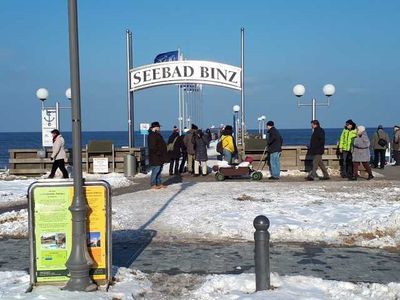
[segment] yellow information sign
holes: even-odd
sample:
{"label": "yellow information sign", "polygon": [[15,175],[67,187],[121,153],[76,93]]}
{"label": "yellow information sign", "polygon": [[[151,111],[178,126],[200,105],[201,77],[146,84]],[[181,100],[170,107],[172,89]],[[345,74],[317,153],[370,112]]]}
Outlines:
{"label": "yellow information sign", "polygon": [[[31,254],[31,283],[57,282],[69,280],[68,271],[65,265],[70,254],[72,243],[72,217],[69,208],[73,199],[73,189],[72,182],[35,182],[29,189],[29,219]],[[94,263],[90,271],[92,278],[96,281],[108,281],[110,276],[111,260],[111,242],[110,190],[107,182],[85,182],[84,191],[88,206],[87,239],[88,251]]]}

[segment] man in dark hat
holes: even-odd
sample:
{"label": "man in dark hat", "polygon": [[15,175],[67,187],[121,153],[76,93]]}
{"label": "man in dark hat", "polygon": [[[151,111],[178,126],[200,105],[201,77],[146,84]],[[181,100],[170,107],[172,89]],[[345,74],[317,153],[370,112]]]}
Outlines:
{"label": "man in dark hat", "polygon": [[193,137],[196,133],[198,129],[198,127],[194,124],[192,124],[190,129],[186,134],[184,138],[184,144],[186,148],[187,156],[187,171],[192,174],[194,173],[194,165],[195,151],[193,141]]}
{"label": "man in dark hat", "polygon": [[357,135],[356,124],[350,119],[346,121],[345,126],[340,137],[339,144],[339,152],[341,155],[342,160],[341,169],[341,178],[353,178],[352,156],[352,152],[353,142]]}
{"label": "man in dark hat", "polygon": [[166,144],[162,137],[160,133],[160,126],[159,122],[152,122],[149,131],[148,141],[149,157],[150,168],[152,172],[151,175],[151,188],[156,189],[165,188],[166,186],[161,183],[161,175],[164,163],[169,161]]}
{"label": "man in dark hat", "polygon": [[268,131],[266,132],[269,134],[268,139],[267,146],[268,144],[268,151],[270,162],[269,164],[271,176],[268,178],[274,180],[278,180],[280,177],[280,157],[282,149],[282,146],[283,140],[279,132],[274,126],[274,122],[272,121],[268,121],[267,124]]}
{"label": "man in dark hat", "polygon": [[330,178],[326,168],[323,162],[322,158],[325,148],[325,131],[321,128],[318,120],[311,121],[311,125],[313,129],[313,133],[311,137],[309,149],[309,153],[313,158],[312,165],[312,170],[306,179],[306,180],[313,181],[316,176],[317,178],[317,171],[318,167],[322,169],[323,174],[322,180],[329,180]]}

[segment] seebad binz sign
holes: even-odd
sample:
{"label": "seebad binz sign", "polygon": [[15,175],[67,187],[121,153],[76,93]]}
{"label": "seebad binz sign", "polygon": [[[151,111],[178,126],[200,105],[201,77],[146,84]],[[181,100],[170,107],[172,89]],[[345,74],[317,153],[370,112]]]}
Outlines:
{"label": "seebad binz sign", "polygon": [[176,84],[191,83],[215,85],[238,90],[241,90],[241,68],[230,65],[215,62],[191,60],[185,61],[175,61],[152,64],[139,67],[131,70],[130,73],[130,90],[135,91],[152,87],[170,84]]}

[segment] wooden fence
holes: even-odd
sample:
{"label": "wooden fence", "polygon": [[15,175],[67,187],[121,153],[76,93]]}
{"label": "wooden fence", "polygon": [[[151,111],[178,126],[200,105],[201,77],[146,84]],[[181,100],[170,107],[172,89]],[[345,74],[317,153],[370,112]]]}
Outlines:
{"label": "wooden fence", "polygon": [[[308,155],[308,150],[307,146],[303,145],[298,145],[294,146],[283,146],[281,156],[281,170],[288,170],[295,169],[309,171],[312,166],[312,156]],[[253,164],[257,169],[258,163],[262,157],[266,146],[266,141],[261,139],[252,139],[246,141],[246,147],[245,156],[250,156],[256,161]],[[340,166],[340,158],[337,154],[337,145],[326,145],[325,148],[325,152],[322,157],[325,165],[330,167],[337,170]]]}
{"label": "wooden fence", "polygon": [[[42,150],[40,149],[9,149],[9,166],[10,174],[34,176],[45,174],[51,170],[52,164],[50,157],[52,152],[51,149]],[[88,172],[93,172],[93,158],[102,157],[108,158],[108,162],[109,172],[113,172],[124,173],[124,159],[127,154],[132,154],[136,157],[137,165],[137,172],[147,169],[146,168],[145,148],[116,148],[112,147],[112,151],[103,153],[99,152],[89,152],[87,145],[82,151],[82,170]],[[72,164],[72,152],[70,149],[66,149],[67,157],[66,162]]]}

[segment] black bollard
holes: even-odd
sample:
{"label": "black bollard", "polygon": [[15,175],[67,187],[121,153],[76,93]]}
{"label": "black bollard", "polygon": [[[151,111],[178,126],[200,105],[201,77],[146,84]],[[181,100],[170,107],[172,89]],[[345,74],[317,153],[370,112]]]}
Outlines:
{"label": "black bollard", "polygon": [[255,244],[255,265],[256,287],[256,291],[260,291],[270,289],[270,275],[269,252],[269,240],[270,238],[268,230],[270,223],[269,219],[263,215],[259,215],[254,219],[253,224],[256,230],[254,234]]}

